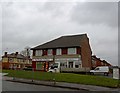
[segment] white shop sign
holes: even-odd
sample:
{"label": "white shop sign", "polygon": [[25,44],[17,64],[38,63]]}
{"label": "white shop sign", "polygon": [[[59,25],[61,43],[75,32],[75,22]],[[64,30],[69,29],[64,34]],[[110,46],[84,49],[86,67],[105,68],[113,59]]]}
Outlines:
{"label": "white shop sign", "polygon": [[32,59],[32,61],[53,61],[53,59]]}
{"label": "white shop sign", "polygon": [[[58,58],[60,59],[55,59],[55,61],[78,61],[80,59],[78,58]],[[32,61],[53,61],[53,59],[32,59]]]}
{"label": "white shop sign", "polygon": [[65,61],[63,60],[68,61],[78,61],[80,59],[78,58],[60,58],[58,59],[54,59],[57,61]]}

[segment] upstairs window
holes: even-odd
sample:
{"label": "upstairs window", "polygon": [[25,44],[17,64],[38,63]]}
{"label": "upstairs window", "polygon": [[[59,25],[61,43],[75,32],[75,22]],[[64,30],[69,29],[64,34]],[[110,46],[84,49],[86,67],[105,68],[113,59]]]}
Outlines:
{"label": "upstairs window", "polygon": [[52,49],[48,49],[47,53],[48,55],[52,55]]}
{"label": "upstairs window", "polygon": [[56,55],[61,55],[61,49],[57,49],[56,51]]}
{"label": "upstairs window", "polygon": [[76,48],[68,48],[68,54],[76,54]]}
{"label": "upstairs window", "polygon": [[92,60],[92,64],[95,65],[96,65],[96,62],[93,58]]}
{"label": "upstairs window", "polygon": [[38,56],[42,56],[42,50],[36,50],[35,55]]}

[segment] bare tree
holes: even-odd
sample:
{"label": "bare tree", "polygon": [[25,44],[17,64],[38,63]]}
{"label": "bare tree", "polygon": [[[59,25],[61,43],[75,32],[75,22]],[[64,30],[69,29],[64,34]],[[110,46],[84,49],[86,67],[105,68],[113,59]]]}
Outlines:
{"label": "bare tree", "polygon": [[28,46],[27,46],[23,49],[25,50],[23,50],[19,53],[25,56],[28,57],[32,56],[31,55],[31,50],[29,49],[32,49]]}

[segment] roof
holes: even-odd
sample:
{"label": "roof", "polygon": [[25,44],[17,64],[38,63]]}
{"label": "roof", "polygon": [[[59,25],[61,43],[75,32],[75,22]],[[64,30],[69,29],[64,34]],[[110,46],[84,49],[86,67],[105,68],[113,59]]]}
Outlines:
{"label": "roof", "polygon": [[80,42],[82,42],[84,38],[87,38],[87,34],[79,34],[81,35],[76,35],[66,36],[62,36],[58,38],[43,44],[37,46],[33,48],[32,49],[32,50],[37,49],[43,49],[56,48],[70,47],[80,47]]}
{"label": "roof", "polygon": [[[14,53],[10,53],[12,54],[7,54],[7,57],[12,58],[17,58],[15,57],[22,59],[26,58],[21,54],[17,54],[17,55]],[[5,57],[5,56],[6,55],[2,56]]]}

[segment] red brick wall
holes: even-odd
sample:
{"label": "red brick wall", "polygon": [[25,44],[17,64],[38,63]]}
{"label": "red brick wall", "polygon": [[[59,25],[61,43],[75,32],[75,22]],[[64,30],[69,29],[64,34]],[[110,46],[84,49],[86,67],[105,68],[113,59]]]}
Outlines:
{"label": "red brick wall", "polygon": [[67,54],[67,48],[62,48],[62,55]]}
{"label": "red brick wall", "polygon": [[47,55],[47,49],[44,49],[43,51],[43,55]]}
{"label": "red brick wall", "polygon": [[7,63],[2,63],[2,68],[5,69],[9,69],[9,64],[10,66],[9,62],[5,62]]}
{"label": "red brick wall", "polygon": [[102,65],[100,60],[96,60],[96,66],[102,66]]}
{"label": "red brick wall", "polygon": [[81,49],[79,48],[77,48],[77,54],[81,54]]}
{"label": "red brick wall", "polygon": [[56,49],[53,49],[53,55],[56,55]]}
{"label": "red brick wall", "polygon": [[92,62],[91,58],[92,59],[91,55],[92,57],[91,47],[90,49],[89,39],[85,37],[84,37],[83,41],[81,43],[81,53],[82,63],[82,67],[88,67],[92,68],[92,63],[91,60]]}

